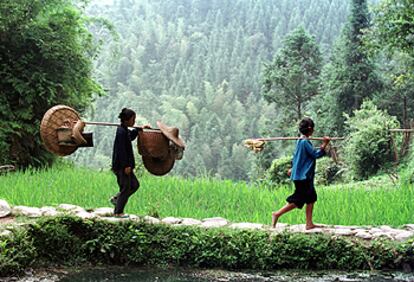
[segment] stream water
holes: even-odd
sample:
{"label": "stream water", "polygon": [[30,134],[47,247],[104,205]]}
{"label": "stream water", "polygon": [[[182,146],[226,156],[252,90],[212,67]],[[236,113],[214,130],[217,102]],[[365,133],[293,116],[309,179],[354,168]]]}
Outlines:
{"label": "stream water", "polygon": [[308,271],[294,270],[261,272],[253,271],[230,271],[214,269],[207,270],[199,269],[173,268],[155,268],[147,267],[143,268],[115,267],[95,267],[88,269],[67,269],[58,271],[51,271],[41,274],[32,274],[31,277],[27,277],[8,281],[31,282],[41,281],[46,282],[96,282],[100,281],[111,282],[152,282],[156,281],[177,282],[188,282],[193,281],[197,282],[214,281],[268,281],[329,282],[365,282],[414,281],[414,273],[392,272],[351,272],[329,271]]}

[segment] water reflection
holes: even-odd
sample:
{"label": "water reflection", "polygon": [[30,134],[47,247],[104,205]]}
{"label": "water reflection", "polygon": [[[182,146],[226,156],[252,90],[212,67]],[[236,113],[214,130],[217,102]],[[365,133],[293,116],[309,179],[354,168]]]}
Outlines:
{"label": "water reflection", "polygon": [[142,268],[113,267],[109,268],[100,268],[86,269],[73,272],[58,280],[64,282],[96,282],[100,281],[115,282],[152,282],[156,281],[177,282],[188,282],[192,281],[196,282],[215,281],[275,281],[322,282],[365,282],[414,281],[414,273],[384,272],[357,272],[353,273],[339,272],[306,272],[298,270],[294,271],[262,272],[236,272],[220,270],[203,270],[167,268]]}

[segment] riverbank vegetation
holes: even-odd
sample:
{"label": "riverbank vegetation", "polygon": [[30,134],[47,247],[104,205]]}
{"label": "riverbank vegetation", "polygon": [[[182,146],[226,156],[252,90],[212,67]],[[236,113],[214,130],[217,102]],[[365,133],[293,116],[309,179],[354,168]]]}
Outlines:
{"label": "riverbank vegetation", "polygon": [[19,229],[13,236],[0,238],[0,277],[20,271],[30,266],[38,267],[43,266],[64,265],[69,266],[91,264],[130,265],[168,265],[210,268],[271,270],[286,269],[336,269],[340,270],[375,269],[407,269],[414,267],[413,246],[409,243],[397,243],[389,241],[380,241],[366,242],[325,235],[282,233],[270,236],[266,231],[245,231],[225,229],[206,229],[190,227],[175,227],[164,225],[156,225],[131,221],[111,223],[100,220],[84,220],[73,217],[44,218]]}
{"label": "riverbank vegetation", "polygon": [[[253,222],[270,224],[271,212],[285,203],[285,199],[292,191],[291,185],[273,186],[266,182],[260,183],[250,183],[204,178],[185,179],[180,177],[159,177],[143,174],[140,178],[141,186],[136,195],[130,199],[126,212],[141,215],[150,215],[158,217],[174,216],[179,217],[205,218],[220,216],[234,222]],[[386,175],[366,181],[318,187],[318,201],[316,205],[314,217],[317,222],[325,224],[350,225],[388,225],[397,226],[414,222],[413,206],[414,186],[408,183],[394,184]],[[100,171],[63,165],[44,170],[27,170],[0,176],[0,197],[13,205],[42,206],[50,205],[56,206],[62,203],[74,204],[87,208],[94,208],[112,205],[107,201],[118,189],[113,174],[108,171]],[[304,210],[296,210],[283,217],[282,222],[299,224],[304,220]]]}

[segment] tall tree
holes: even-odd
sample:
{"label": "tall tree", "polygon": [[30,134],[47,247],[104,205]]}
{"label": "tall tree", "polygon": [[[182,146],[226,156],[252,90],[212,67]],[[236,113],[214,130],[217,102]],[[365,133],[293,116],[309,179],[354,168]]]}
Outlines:
{"label": "tall tree", "polygon": [[373,26],[370,31],[371,37],[371,43],[374,43],[376,47],[382,49],[387,48],[390,50],[397,50],[409,54],[412,58],[414,55],[414,2],[411,0],[383,0],[374,10],[374,16]]}
{"label": "tall tree", "polygon": [[325,97],[332,102],[327,105],[329,109],[323,111],[333,113],[335,115],[327,117],[331,122],[334,121],[334,126],[339,133],[343,133],[345,117],[343,113],[351,115],[354,110],[359,108],[364,99],[373,97],[376,92],[380,91],[382,87],[382,83],[377,73],[374,65],[367,55],[367,51],[363,48],[362,39],[364,30],[368,28],[370,22],[366,0],[352,0],[351,14],[333,53],[331,60],[331,64],[327,66],[327,78],[324,84],[324,94],[332,97]]}
{"label": "tall tree", "polygon": [[[385,106],[389,112],[396,115],[401,122],[403,127],[411,127],[410,121],[414,118],[412,111],[414,104],[414,91],[413,87],[414,83],[414,2],[410,0],[384,0],[379,5],[374,8],[373,26],[368,30],[365,38],[365,42],[374,55],[380,54],[383,61],[384,71],[384,75],[389,82],[388,85],[387,97],[377,97],[379,105]],[[382,58],[382,54],[387,54],[386,59]]]}
{"label": "tall tree", "polygon": [[380,95],[376,95],[373,100],[380,107],[387,110],[392,115],[396,116],[404,128],[409,128],[412,126],[411,122],[414,117],[414,77],[412,74],[412,69],[414,65],[414,57],[410,57],[407,53],[395,52],[389,61],[381,56],[381,70],[384,82],[385,90]]}
{"label": "tall tree", "polygon": [[318,94],[319,82],[319,77],[322,66],[322,60],[319,48],[314,39],[301,27],[300,27],[287,36],[281,49],[274,59],[272,63],[265,66],[264,77],[264,89],[263,93],[265,98],[268,102],[275,102],[277,106],[285,109],[286,117],[290,120],[293,118],[298,120],[302,118],[304,108],[311,99]]}
{"label": "tall tree", "polygon": [[93,93],[101,92],[101,88],[91,76],[92,66],[92,59],[97,53],[97,49],[91,34],[86,27],[88,20],[80,9],[69,1],[65,0],[21,0],[15,1],[7,0],[0,2],[0,74],[1,78],[0,83],[0,163],[10,163],[22,167],[43,165],[52,159],[51,153],[46,152],[41,143],[39,133],[39,126],[41,119],[48,108],[57,104],[66,104],[80,110],[84,109],[91,101]]}

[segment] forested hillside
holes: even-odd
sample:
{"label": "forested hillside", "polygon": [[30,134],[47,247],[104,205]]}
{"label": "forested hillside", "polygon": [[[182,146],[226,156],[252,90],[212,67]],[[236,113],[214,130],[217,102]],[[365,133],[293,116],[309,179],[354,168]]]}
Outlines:
{"label": "forested hillside", "polygon": [[[89,9],[90,15],[103,17],[112,22],[120,38],[114,38],[102,30],[92,30],[104,43],[101,55],[96,63],[96,76],[107,91],[107,96],[97,98],[94,108],[88,115],[88,120],[118,122],[117,115],[123,107],[130,107],[138,113],[137,124],[150,123],[155,127],[157,119],[178,128],[187,145],[183,160],[176,163],[173,173],[184,175],[209,175],[223,178],[244,179],[258,176],[258,158],[242,146],[243,139],[286,132],[286,128],[278,128],[277,120],[282,119],[283,112],[278,109],[277,103],[269,104],[262,98],[263,72],[264,64],[270,62],[282,45],[284,37],[295,28],[302,26],[315,40],[325,61],[329,58],[331,48],[347,19],[349,2],[339,0],[304,0],[300,1],[246,0],[225,1],[219,0],[150,0],[117,0],[111,5],[92,5]],[[114,132],[114,128],[93,128],[95,135],[95,149],[80,149],[73,158],[79,163],[100,167],[109,168]],[[292,152],[280,146],[273,149],[271,158]],[[290,129],[295,128],[296,120],[291,120]]]}

